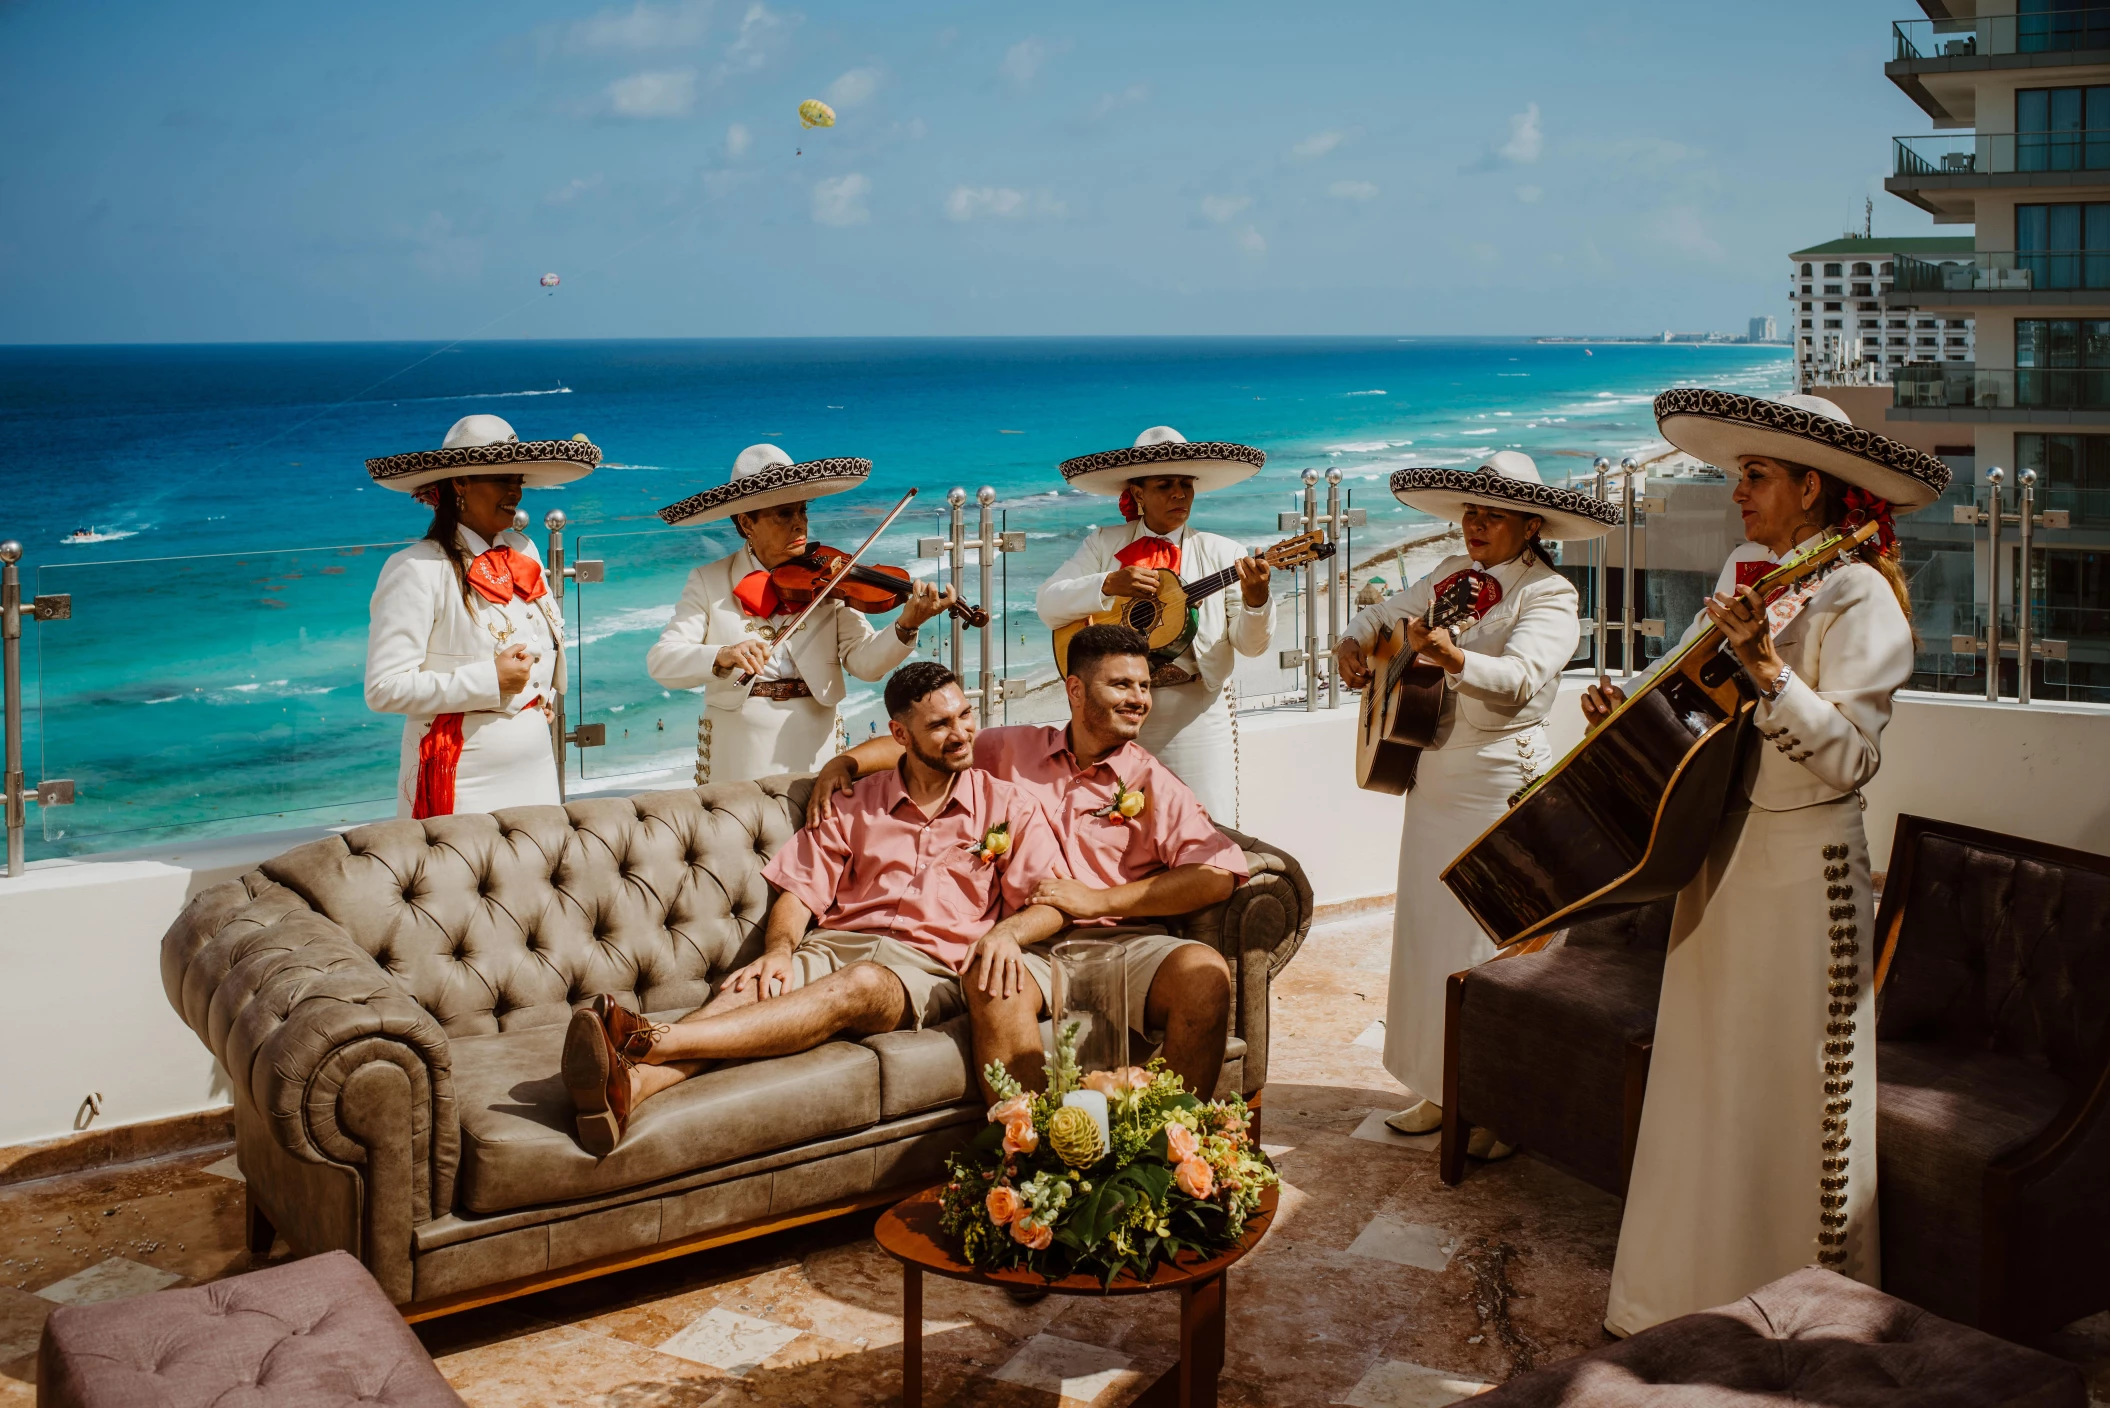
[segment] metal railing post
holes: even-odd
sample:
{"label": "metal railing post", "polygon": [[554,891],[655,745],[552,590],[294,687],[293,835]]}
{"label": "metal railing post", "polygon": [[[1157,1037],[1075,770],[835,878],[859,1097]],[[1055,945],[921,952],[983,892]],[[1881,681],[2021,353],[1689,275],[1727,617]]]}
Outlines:
{"label": "metal railing post", "polygon": [[24,869],[26,813],[24,794],[20,653],[21,614],[19,577],[17,563],[23,550],[17,541],[0,542],[0,694],[4,694],[4,781],[0,781],[0,793],[4,793],[5,821],[7,836],[7,876],[19,876]]}
{"label": "metal railing post", "polygon": [[[559,653],[558,672],[553,678],[554,701],[551,712],[551,736],[556,765],[560,804],[567,796],[564,747],[568,742],[581,749],[605,744],[606,724],[579,725],[575,730],[567,726],[568,704],[567,683],[561,674],[567,664],[562,648],[563,610],[567,581],[596,582],[604,580],[605,561],[590,559],[567,565],[563,534],[568,519],[562,510],[552,509],[545,515],[544,524],[549,533],[545,574],[558,614]],[[583,683],[583,659],[580,663],[580,678]]]}
{"label": "metal railing post", "polygon": [[1636,630],[1634,607],[1635,585],[1635,500],[1634,480],[1641,467],[1632,456],[1621,459],[1623,536],[1622,543],[1622,678],[1630,679],[1634,673]]}
{"label": "metal railing post", "polygon": [[[960,592],[964,576],[964,506],[967,496],[964,488],[956,486],[948,492],[947,499],[950,511],[948,535],[949,539],[949,581],[956,594]],[[950,641],[948,667],[956,677],[962,674],[964,664],[964,624],[958,617],[948,617]]]}
{"label": "metal railing post", "polygon": [[[1305,712],[1315,712],[1318,707],[1318,651],[1319,647],[1317,581],[1317,563],[1311,563],[1306,566],[1304,666],[1305,674]],[[1305,524],[1315,526],[1318,522],[1317,483],[1320,475],[1316,469],[1306,468],[1301,477],[1304,485],[1303,516]]]}
{"label": "metal railing post", "polygon": [[2035,514],[2034,491],[2037,475],[2033,469],[2022,469],[2017,476],[2019,499],[2019,562],[2012,585],[2016,616],[2016,638],[2018,669],[2017,703],[2026,705],[2031,702],[2032,626],[2030,617],[2033,593],[2031,586],[2031,560]]}
{"label": "metal railing post", "polygon": [[1987,674],[1986,695],[1988,702],[1998,702],[2000,695],[1998,674],[2001,654],[2001,626],[1999,617],[2002,519],[2004,514],[2003,490],[2004,470],[1993,466],[1985,473],[1990,502],[1984,518],[1988,531],[1987,623],[1984,641]]}
{"label": "metal railing post", "polygon": [[[1340,640],[1341,621],[1340,617],[1341,559],[1338,548],[1344,526],[1340,501],[1341,472],[1338,467],[1330,467],[1326,473],[1327,491],[1326,513],[1327,519],[1327,541],[1336,545],[1336,554],[1329,565],[1326,608],[1327,620],[1326,646],[1330,653],[1337,648]],[[1339,670],[1330,670],[1328,675],[1327,708],[1331,710],[1340,707]]]}
{"label": "metal railing post", "polygon": [[[1602,535],[1592,541],[1594,578],[1593,589],[1594,623],[1594,665],[1601,680],[1608,676],[1607,650],[1608,622],[1608,569],[1609,535]],[[1594,492],[1599,503],[1608,499],[1608,480],[1611,463],[1610,458],[1599,456],[1592,462],[1595,473]]]}
{"label": "metal railing post", "polygon": [[[984,485],[977,491],[976,498],[979,506],[978,541],[980,605],[986,612],[993,592],[996,538],[993,505],[998,495],[992,486]],[[991,727],[1000,690],[993,669],[993,625],[997,620],[997,615],[987,615],[979,631],[979,722],[981,727]]]}

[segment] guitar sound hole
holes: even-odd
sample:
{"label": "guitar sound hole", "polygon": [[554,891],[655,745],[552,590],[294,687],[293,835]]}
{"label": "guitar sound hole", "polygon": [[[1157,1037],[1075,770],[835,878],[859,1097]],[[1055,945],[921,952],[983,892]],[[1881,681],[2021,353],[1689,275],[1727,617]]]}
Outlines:
{"label": "guitar sound hole", "polygon": [[1138,602],[1130,611],[1130,623],[1133,628],[1147,636],[1157,625],[1159,618],[1159,608],[1157,602]]}

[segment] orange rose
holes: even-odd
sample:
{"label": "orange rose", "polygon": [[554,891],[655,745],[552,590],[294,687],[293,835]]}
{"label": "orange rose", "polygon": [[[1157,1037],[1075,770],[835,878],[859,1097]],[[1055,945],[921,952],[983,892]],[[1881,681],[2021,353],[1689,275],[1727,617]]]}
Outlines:
{"label": "orange rose", "polygon": [[1002,1148],[1006,1154],[1030,1154],[1037,1148],[1038,1135],[1028,1114],[1021,1112],[1014,1117],[1005,1121],[1005,1135]]}
{"label": "orange rose", "polygon": [[1123,1088],[1123,1076],[1113,1071],[1094,1071],[1083,1078],[1082,1083],[1083,1087],[1111,1098]]}
{"label": "orange rose", "polygon": [[1213,1171],[1208,1164],[1197,1158],[1189,1158],[1179,1164],[1176,1170],[1176,1180],[1180,1188],[1190,1196],[1197,1199],[1205,1199],[1212,1193],[1214,1185]]}
{"label": "orange rose", "polygon": [[1018,1117],[1030,1114],[1031,1096],[1021,1093],[991,1107],[988,1113],[988,1121],[1009,1124]]}
{"label": "orange rose", "polygon": [[1184,1163],[1195,1159],[1200,1149],[1195,1134],[1183,1124],[1169,1122],[1165,1127],[1169,1157],[1176,1163]]}
{"label": "orange rose", "polygon": [[1053,1238],[1052,1229],[1048,1226],[1034,1222],[1030,1218],[1022,1217],[1012,1224],[1012,1234],[1015,1240],[1031,1250],[1042,1250],[1051,1245]]}
{"label": "orange rose", "polygon": [[1142,1090],[1152,1084],[1154,1077],[1147,1069],[1137,1066],[1129,1066],[1123,1071],[1128,1088],[1132,1090]]}
{"label": "orange rose", "polygon": [[1008,1225],[1018,1219],[1024,1210],[1024,1202],[1012,1187],[1001,1184],[991,1189],[987,1196],[985,1205],[989,1218],[999,1226]]}

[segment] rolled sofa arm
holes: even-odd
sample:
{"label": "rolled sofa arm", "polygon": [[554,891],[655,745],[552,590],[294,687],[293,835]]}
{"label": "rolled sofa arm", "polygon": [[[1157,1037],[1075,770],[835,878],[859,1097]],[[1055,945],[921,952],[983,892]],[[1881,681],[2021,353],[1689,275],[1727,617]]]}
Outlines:
{"label": "rolled sofa arm", "polygon": [[[314,911],[294,892],[254,872],[196,895],[162,940],[162,976],[170,1002],[220,1061],[236,1090],[238,1141],[251,1130],[270,1147],[257,1151],[265,1167],[244,1171],[271,1217],[304,1254],[341,1246],[359,1256],[398,1301],[409,1298],[409,1229],[452,1207],[459,1146],[448,1040],[436,1019],[401,987],[337,924]],[[357,1174],[356,1187],[337,1180],[342,1197],[331,1198],[317,1164]],[[291,1185],[273,1190],[274,1172],[283,1170]]]}
{"label": "rolled sofa arm", "polygon": [[1250,1095],[1264,1086],[1267,1075],[1269,1023],[1268,993],[1271,980],[1292,958],[1309,932],[1315,907],[1312,889],[1297,861],[1274,846],[1220,825],[1219,829],[1245,851],[1249,874],[1225,901],[1188,917],[1181,927],[1185,937],[1215,946],[1230,966],[1235,984],[1233,1031],[1247,1042],[1243,1093]]}

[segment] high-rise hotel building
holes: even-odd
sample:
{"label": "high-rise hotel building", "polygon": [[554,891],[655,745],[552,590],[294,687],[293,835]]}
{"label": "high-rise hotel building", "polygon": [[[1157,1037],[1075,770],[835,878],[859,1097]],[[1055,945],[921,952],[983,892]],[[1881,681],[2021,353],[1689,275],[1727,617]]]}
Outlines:
{"label": "high-rise hotel building", "polygon": [[1875,381],[1890,380],[1897,368],[1913,363],[1973,361],[1974,351],[1972,318],[1968,312],[1919,308],[1890,302],[1900,262],[1948,264],[1969,260],[1974,247],[1972,236],[1893,238],[1843,237],[1789,255],[1789,341],[1795,346],[1799,385],[1854,374]]}
{"label": "high-rise hotel building", "polygon": [[[1936,224],[1976,227],[1964,253],[1897,250],[1885,288],[1869,266],[1888,359],[1891,324],[1939,320],[1942,358],[1891,366],[1891,423],[1935,422],[1916,429],[1973,455],[1972,466],[1937,507],[1912,517],[1907,566],[1918,555],[1915,598],[1945,575],[1940,557],[1967,547],[1972,530],[1944,526],[1990,465],[2038,472],[2037,506],[2069,510],[2072,527],[2040,532],[2030,571],[2039,636],[2069,641],[2070,660],[2039,665],[2081,698],[2110,699],[2110,6],[2108,0],[1922,0],[1924,16],[1894,22],[1887,76],[1926,113],[1934,132],[1894,138],[1888,191],[1931,213]],[[1812,286],[1853,288],[1851,255],[1811,255]],[[1949,358],[1949,324],[1975,320],[1974,361]],[[1842,292],[1839,319],[1862,322],[1864,300]],[[2013,529],[2003,544],[2003,580],[2019,565]],[[1984,563],[1963,565],[1975,574],[1983,603]]]}

